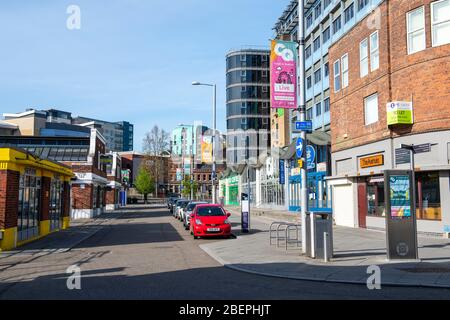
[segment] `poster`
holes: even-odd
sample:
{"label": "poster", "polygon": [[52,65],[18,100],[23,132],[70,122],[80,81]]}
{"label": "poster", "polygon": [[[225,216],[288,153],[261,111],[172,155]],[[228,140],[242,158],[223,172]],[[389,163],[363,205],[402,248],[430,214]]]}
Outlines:
{"label": "poster", "polygon": [[390,187],[390,198],[391,214],[391,218],[394,219],[411,218],[411,204],[410,185],[410,181],[409,176],[401,175],[394,175],[390,177],[389,185]]}
{"label": "poster", "polygon": [[204,136],[202,137],[201,148],[201,162],[206,164],[210,164],[213,162],[212,159],[212,137],[210,136]]}
{"label": "poster", "polygon": [[297,59],[297,43],[277,40],[272,40],[271,46],[270,71],[270,75],[271,81],[270,85],[271,99],[271,108],[297,108],[297,67],[296,63]]}

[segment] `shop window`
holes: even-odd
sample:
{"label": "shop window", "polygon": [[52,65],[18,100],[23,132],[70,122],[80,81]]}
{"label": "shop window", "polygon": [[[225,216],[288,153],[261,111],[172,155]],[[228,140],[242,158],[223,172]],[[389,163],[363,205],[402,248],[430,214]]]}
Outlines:
{"label": "shop window", "polygon": [[41,190],[41,178],[35,176],[34,170],[26,170],[25,174],[20,176],[19,187],[19,195],[18,218],[17,224],[18,234],[18,241],[29,239],[38,235]]}
{"label": "shop window", "polygon": [[384,178],[382,177],[379,178],[375,177],[369,179],[367,183],[367,202],[368,208],[367,212],[368,216],[379,217],[385,217],[385,208],[384,185]]}
{"label": "shop window", "polygon": [[423,220],[441,220],[442,218],[440,197],[439,176],[439,172],[428,172],[424,173],[416,173],[417,188],[416,189],[416,206],[417,218]]}
{"label": "shop window", "polygon": [[424,50],[426,47],[425,22],[425,14],[424,7],[421,7],[407,13],[407,46],[408,54],[412,54],[419,51]]}

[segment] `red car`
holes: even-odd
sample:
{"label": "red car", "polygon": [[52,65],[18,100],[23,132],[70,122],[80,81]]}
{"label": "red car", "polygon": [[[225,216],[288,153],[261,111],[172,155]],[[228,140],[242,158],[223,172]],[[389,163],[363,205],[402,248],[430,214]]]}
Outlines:
{"label": "red car", "polygon": [[231,214],[225,211],[221,205],[215,204],[200,204],[195,207],[195,211],[191,214],[190,225],[191,234],[193,235],[195,240],[199,237],[218,236],[231,237],[231,224],[228,218]]}

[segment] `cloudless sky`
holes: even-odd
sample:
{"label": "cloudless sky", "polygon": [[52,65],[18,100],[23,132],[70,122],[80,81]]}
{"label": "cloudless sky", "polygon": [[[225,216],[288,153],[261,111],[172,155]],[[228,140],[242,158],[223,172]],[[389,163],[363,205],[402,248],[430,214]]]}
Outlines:
{"label": "cloudless sky", "polygon": [[[226,130],[225,83],[225,55],[231,49],[252,45],[269,47],[269,40],[273,35],[273,26],[291,0],[63,0],[0,0],[0,114],[19,112],[31,107],[41,109],[55,108],[79,115],[111,121],[129,121],[135,125],[135,150],[140,150],[143,136],[155,123],[170,132],[179,123],[190,124],[198,120],[211,127],[212,117],[212,89],[207,87],[194,87],[190,84],[195,80],[208,83],[218,83],[218,108],[217,121],[219,130]],[[81,30],[70,30],[66,28],[67,7],[74,4],[81,8]]]}

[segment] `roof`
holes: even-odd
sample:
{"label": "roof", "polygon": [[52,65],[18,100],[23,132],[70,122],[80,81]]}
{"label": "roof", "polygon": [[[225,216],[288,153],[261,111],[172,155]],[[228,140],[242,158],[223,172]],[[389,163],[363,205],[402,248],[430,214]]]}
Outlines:
{"label": "roof", "polygon": [[18,129],[18,125],[13,124],[0,120],[0,128],[9,129]]}
{"label": "roof", "polygon": [[18,118],[34,114],[36,114],[47,117],[45,116],[48,114],[44,111],[41,111],[33,109],[23,112],[19,113],[4,113],[3,116],[5,118]]}

